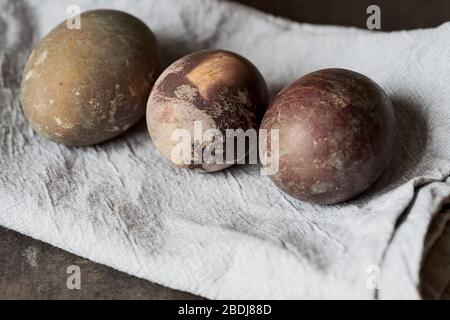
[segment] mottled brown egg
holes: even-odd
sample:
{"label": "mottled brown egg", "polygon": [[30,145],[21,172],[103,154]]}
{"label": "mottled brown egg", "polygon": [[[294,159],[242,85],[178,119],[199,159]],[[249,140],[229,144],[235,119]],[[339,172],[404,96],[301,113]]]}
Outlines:
{"label": "mottled brown egg", "polygon": [[152,32],[142,21],[124,12],[109,10],[97,10],[80,14],[80,29],[69,28],[65,22],[58,26],[41,41],[30,57],[23,75],[21,94],[21,99],[24,112],[31,125],[36,131],[52,141],[72,146],[86,146],[106,141],[126,131],[145,115],[146,103],[154,82],[159,74],[159,51],[157,42]]}
{"label": "mottled brown egg", "polygon": [[[222,145],[224,152],[231,136],[227,134],[227,130],[243,130],[254,129],[256,134],[265,111],[268,105],[268,90],[264,78],[253,64],[241,56],[231,52],[220,50],[207,50],[194,53],[180,59],[166,69],[156,83],[149,98],[147,110],[147,121],[150,135],[155,146],[163,155],[178,166],[195,170],[201,172],[212,172],[224,169],[236,163],[239,157],[238,153],[233,153],[232,158],[222,154],[222,160],[230,159],[231,161],[220,162],[217,154],[205,152],[213,146]],[[178,130],[183,130],[189,134],[190,138],[189,154],[188,161],[182,163],[172,157],[174,149],[180,142],[174,134]],[[223,140],[216,136],[208,138],[207,132],[212,129],[221,133]],[[196,129],[196,124],[200,124],[201,129]],[[248,144],[244,153],[248,153]],[[201,134],[196,136],[196,130]]]}
{"label": "mottled brown egg", "polygon": [[[305,201],[320,204],[333,204],[348,200],[364,191],[377,180],[387,166],[392,156],[397,130],[397,123],[392,103],[383,89],[370,79],[363,75],[352,71],[341,69],[327,69],[311,73],[287,86],[278,94],[265,115],[261,128],[269,130],[277,129],[279,133],[279,171],[271,177],[277,186],[292,196]],[[271,139],[267,139],[269,143],[264,143],[261,148],[270,155],[277,149],[272,150]]]}

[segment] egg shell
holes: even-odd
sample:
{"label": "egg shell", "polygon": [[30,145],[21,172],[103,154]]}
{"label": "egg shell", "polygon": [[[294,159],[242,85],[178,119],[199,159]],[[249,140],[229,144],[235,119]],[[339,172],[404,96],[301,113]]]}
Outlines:
{"label": "egg shell", "polygon": [[95,144],[108,140],[126,131],[145,115],[146,103],[152,87],[160,71],[158,43],[152,31],[140,20],[123,12],[112,10],[97,10],[82,13],[80,17],[81,29],[70,29],[64,21],[42,39],[30,57],[23,75],[21,90],[21,100],[24,113],[30,124],[38,133],[55,142],[71,146],[83,146]]}
{"label": "egg shell", "polygon": [[[173,160],[171,156],[173,149],[178,142],[172,139],[172,133],[177,129],[188,130],[194,138],[194,122],[201,121],[203,133],[210,129],[218,129],[225,137],[224,146],[226,142],[226,129],[258,130],[261,121],[268,104],[268,91],[266,83],[262,75],[252,63],[238,54],[222,50],[206,50],[197,52],[182,58],[174,63],[165,70],[157,81],[149,98],[147,110],[147,121],[150,135],[155,146],[167,159]],[[222,170],[234,164],[232,163],[216,163],[205,158],[201,163],[177,164],[178,166],[202,172],[212,172]],[[192,154],[202,153],[213,141],[196,141],[192,140]]]}
{"label": "egg shell", "polygon": [[[265,115],[261,128],[269,131],[275,129],[279,131],[279,171],[271,176],[274,183],[290,195],[298,199],[319,204],[333,204],[348,200],[360,194],[375,182],[386,168],[392,156],[397,134],[397,122],[393,106],[388,96],[382,88],[366,76],[349,70],[339,69],[324,69],[307,75],[287,86],[276,97]],[[262,146],[265,153],[273,154],[272,150],[271,137]]]}

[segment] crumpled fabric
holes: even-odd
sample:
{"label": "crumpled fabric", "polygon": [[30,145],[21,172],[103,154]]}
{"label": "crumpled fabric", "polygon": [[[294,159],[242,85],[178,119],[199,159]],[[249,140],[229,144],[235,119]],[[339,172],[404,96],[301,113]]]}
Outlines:
{"label": "crumpled fabric", "polygon": [[[448,239],[449,212],[442,209],[450,195],[450,85],[450,22],[434,29],[387,33],[337,27],[300,24],[273,17],[233,3],[211,0],[164,0],[138,1],[118,0],[76,1],[83,11],[96,8],[112,8],[126,11],[140,18],[152,28],[159,40],[166,65],[181,56],[200,49],[219,48],[235,51],[251,60],[264,75],[273,94],[295,78],[317,69],[335,67],[351,69],[371,77],[388,92],[394,103],[400,130],[396,151],[388,169],[372,188],[361,196],[348,202],[331,206],[314,205],[295,200],[276,188],[267,176],[261,176],[259,166],[237,166],[222,172],[208,175],[175,168],[160,156],[151,143],[144,120],[128,132],[109,142],[87,148],[70,148],[50,142],[34,133],[24,118],[19,101],[19,83],[26,60],[37,41],[52,28],[68,17],[66,9],[74,1],[38,0],[0,0],[0,225],[48,243],[88,259],[163,285],[215,299],[420,299],[424,285],[429,296],[440,297],[449,281],[449,244],[441,239]],[[426,283],[426,274],[433,274],[432,279]],[[429,260],[427,271],[422,268]]]}

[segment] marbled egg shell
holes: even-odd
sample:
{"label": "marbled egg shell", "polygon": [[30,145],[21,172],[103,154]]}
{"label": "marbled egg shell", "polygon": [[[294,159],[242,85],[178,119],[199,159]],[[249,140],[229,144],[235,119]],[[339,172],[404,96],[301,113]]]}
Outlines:
{"label": "marbled egg shell", "polygon": [[22,81],[21,99],[24,112],[31,125],[36,131],[52,141],[72,146],[86,146],[106,141],[126,131],[145,115],[146,103],[152,87],[160,71],[158,43],[152,32],[142,21],[124,12],[109,10],[97,10],[80,14],[81,29],[69,29],[65,22],[59,25],[44,38],[33,52],[27,64]]}
{"label": "marbled egg shell", "polygon": [[167,69],[163,73],[157,81],[150,96],[147,109],[147,119],[150,135],[155,146],[164,156],[179,166],[202,172],[212,172],[222,170],[234,164],[232,163],[218,163],[213,159],[202,158],[200,163],[191,162],[182,164],[175,162],[171,156],[173,149],[178,142],[172,139],[172,133],[177,129],[183,129],[192,133],[192,152],[194,156],[208,148],[208,143],[213,141],[194,141],[194,122],[201,122],[203,133],[210,129],[217,129],[224,135],[226,144],[226,129],[258,130],[261,121],[268,104],[268,90],[264,78],[253,64],[241,56],[231,52],[220,50],[207,50],[194,53],[178,60]]}
{"label": "marbled egg shell", "polygon": [[[382,88],[364,75],[344,69],[327,69],[311,73],[292,83],[279,93],[265,115],[261,128],[269,130],[279,129],[279,171],[271,177],[275,184],[292,196],[302,200],[320,204],[332,204],[347,200],[361,193],[377,180],[387,166],[392,155],[397,131],[397,123],[392,103]],[[262,147],[267,153],[267,148],[272,149],[272,144],[263,143]]]}

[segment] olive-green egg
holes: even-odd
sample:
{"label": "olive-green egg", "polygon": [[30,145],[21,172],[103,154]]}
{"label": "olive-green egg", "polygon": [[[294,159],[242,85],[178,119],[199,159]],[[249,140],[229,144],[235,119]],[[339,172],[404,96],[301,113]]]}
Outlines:
{"label": "olive-green egg", "polygon": [[70,28],[64,21],[43,38],[31,55],[23,74],[21,89],[21,102],[26,117],[36,132],[55,142],[72,146],[86,146],[106,141],[126,131],[144,116],[148,97],[160,70],[158,43],[152,31],[139,19],[123,12],[110,10],[96,10],[80,14],[80,29]]}

